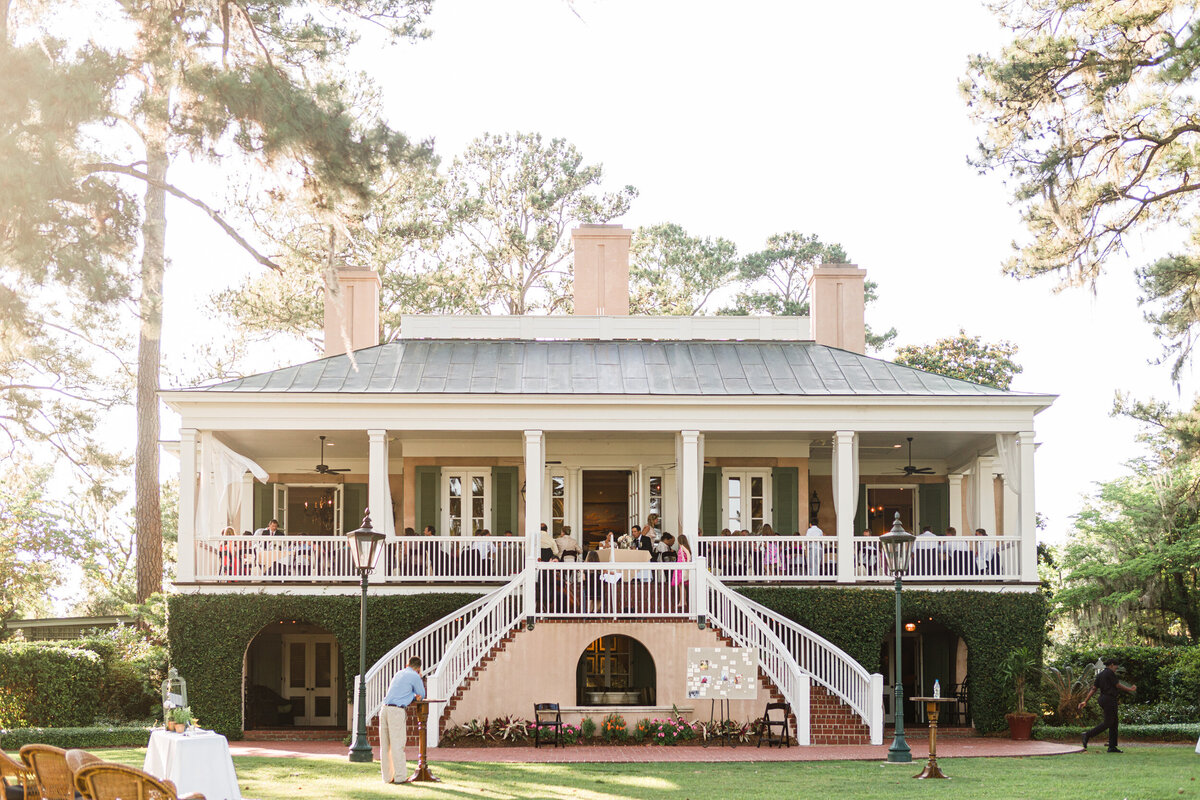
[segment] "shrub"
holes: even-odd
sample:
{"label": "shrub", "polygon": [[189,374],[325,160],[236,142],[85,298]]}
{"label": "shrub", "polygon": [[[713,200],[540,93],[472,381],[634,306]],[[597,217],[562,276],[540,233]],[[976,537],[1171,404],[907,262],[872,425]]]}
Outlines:
{"label": "shrub", "polygon": [[580,733],[583,738],[590,739],[595,738],[597,731],[597,725],[594,719],[590,717],[585,717],[582,721],[580,729]]}
{"label": "shrub", "polygon": [[1151,705],[1126,705],[1120,709],[1122,731],[1126,724],[1146,724],[1150,725],[1192,723],[1200,723],[1200,705],[1193,703],[1177,703],[1169,701],[1166,701]]}
{"label": "shrub", "polygon": [[601,728],[601,735],[605,741],[625,741],[628,737],[628,733],[626,723],[622,715],[614,712],[607,715],[603,721]]}
{"label": "shrub", "polygon": [[87,749],[110,747],[146,747],[152,729],[147,726],[95,726],[91,727],[65,727],[57,728],[29,727],[0,730],[0,749],[14,751],[27,744],[46,744],[66,749],[80,748]]}
{"label": "shrub", "polygon": [[102,687],[105,673],[103,661],[95,652],[75,647],[37,643],[11,642],[0,644],[0,715],[0,727],[11,728],[28,726],[45,727],[65,727],[89,725],[102,713],[103,700],[98,689]]}
{"label": "shrub", "polygon": [[1080,719],[1081,713],[1078,707],[1087,695],[1093,681],[1095,673],[1095,667],[1090,665],[1082,667],[1077,671],[1075,667],[1067,665],[1062,667],[1047,666],[1044,670],[1045,703],[1051,710],[1053,724],[1073,724]]}
{"label": "shrub", "polygon": [[[1196,649],[1190,648],[1136,646],[1117,646],[1109,647],[1098,646],[1092,647],[1064,649],[1059,651],[1053,661],[1056,665],[1080,667],[1094,664],[1100,659],[1111,656],[1117,659],[1119,663],[1117,674],[1122,681],[1135,684],[1139,687],[1135,698],[1141,704],[1152,704],[1167,699],[1168,676],[1185,650]],[[1194,690],[1200,693],[1200,672],[1198,672]],[[1197,695],[1193,694],[1186,702],[1194,702]]]}
{"label": "shrub", "polygon": [[1165,699],[1175,703],[1184,704],[1200,702],[1200,646],[1181,648],[1172,664],[1160,671],[1160,677],[1165,685]]}
{"label": "shrub", "polygon": [[688,722],[681,717],[649,720],[644,718],[637,723],[633,736],[637,740],[656,745],[670,745],[695,738],[696,732]]}
{"label": "shrub", "polygon": [[[1120,739],[1156,741],[1172,741],[1195,742],[1200,735],[1200,723],[1147,725],[1127,725],[1122,722],[1120,726]],[[1077,742],[1084,731],[1089,729],[1081,726],[1035,726],[1033,730],[1034,738],[1061,741]]]}
{"label": "shrub", "polygon": [[561,739],[564,744],[571,745],[579,743],[580,739],[580,728],[571,724],[563,723],[561,731]]}

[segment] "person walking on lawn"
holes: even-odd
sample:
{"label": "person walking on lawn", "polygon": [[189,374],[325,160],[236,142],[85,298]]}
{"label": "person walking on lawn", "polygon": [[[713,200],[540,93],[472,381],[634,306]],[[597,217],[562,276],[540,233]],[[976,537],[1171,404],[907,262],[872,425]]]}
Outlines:
{"label": "person walking on lawn", "polygon": [[1082,747],[1086,750],[1090,739],[1108,730],[1108,753],[1123,753],[1117,746],[1118,730],[1118,714],[1119,692],[1123,691],[1131,694],[1136,691],[1136,685],[1125,685],[1119,681],[1114,670],[1118,663],[1117,659],[1111,657],[1104,660],[1105,668],[1096,675],[1093,686],[1086,697],[1078,706],[1082,712],[1090,698],[1099,691],[1100,695],[1098,701],[1103,713],[1103,722],[1082,735]]}
{"label": "person walking on lawn", "polygon": [[422,700],[425,694],[425,688],[419,674],[422,663],[419,657],[413,656],[407,662],[408,666],[396,674],[390,683],[381,711],[379,723],[381,771],[384,783],[403,783],[406,773],[407,707],[415,700]]}

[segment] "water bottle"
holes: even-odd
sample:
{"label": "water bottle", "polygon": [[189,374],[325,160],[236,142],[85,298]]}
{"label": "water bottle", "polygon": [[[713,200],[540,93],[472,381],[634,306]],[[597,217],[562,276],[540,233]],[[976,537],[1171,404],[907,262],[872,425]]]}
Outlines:
{"label": "water bottle", "polygon": [[936,699],[941,697],[940,682],[936,678],[933,687],[933,697]]}

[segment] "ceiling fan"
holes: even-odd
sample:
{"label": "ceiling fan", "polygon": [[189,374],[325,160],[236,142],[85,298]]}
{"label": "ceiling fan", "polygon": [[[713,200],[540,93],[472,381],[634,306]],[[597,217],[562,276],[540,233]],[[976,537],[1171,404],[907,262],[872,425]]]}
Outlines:
{"label": "ceiling fan", "polygon": [[904,472],[906,476],[918,474],[933,474],[935,469],[927,467],[915,467],[912,463],[911,448],[913,437],[907,437],[908,447],[908,465],[899,469]]}
{"label": "ceiling fan", "polygon": [[324,463],[324,451],[326,436],[320,434],[321,446],[320,462],[313,470],[319,474],[337,474],[350,471],[350,468],[331,468]]}

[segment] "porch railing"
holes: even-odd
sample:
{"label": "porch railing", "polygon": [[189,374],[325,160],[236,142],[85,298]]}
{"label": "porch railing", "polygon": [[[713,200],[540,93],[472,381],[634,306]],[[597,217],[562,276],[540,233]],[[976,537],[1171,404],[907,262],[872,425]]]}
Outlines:
{"label": "porch railing", "polygon": [[704,568],[704,562],[699,559],[681,563],[628,563],[624,562],[538,563],[533,594],[537,617],[568,618],[611,618],[672,617],[693,618],[702,613],[698,577]]}
{"label": "porch railing", "polygon": [[[495,596],[514,584],[521,584],[515,579],[507,585],[475,600],[469,604],[452,612],[402,641],[367,670],[366,679],[367,719],[371,718],[379,712],[388,687],[395,674],[405,667],[409,658],[416,656],[422,659],[424,675],[436,669],[442,660],[447,649],[463,630],[471,625],[476,616],[487,607]],[[358,675],[353,678],[354,713],[353,724],[357,725]]]}
{"label": "porch railing", "polygon": [[732,591],[720,580],[706,570],[700,577],[706,599],[706,607],[715,625],[739,647],[753,648],[758,652],[759,665],[790,705],[796,720],[795,738],[799,745],[810,745],[810,677],[799,665],[791,651],[756,610],[751,607],[748,599]]}
{"label": "porch railing", "polygon": [[747,607],[753,610],[781,640],[801,668],[809,673],[816,682],[826,687],[831,693],[845,702],[868,725],[871,744],[883,744],[883,677],[879,674],[871,674],[848,654],[824,638],[775,612],[747,598],[743,598]]}
{"label": "porch railing", "polygon": [[835,580],[837,571],[837,539],[830,537],[775,536],[703,536],[696,539],[697,554],[705,557],[713,574],[726,580],[743,581],[778,581],[782,582]]}
{"label": "porch railing", "polygon": [[[342,537],[285,535],[281,536],[237,536],[198,540],[196,547],[195,579],[199,581],[240,583],[283,582],[289,583],[358,581],[346,539]],[[434,580],[464,582],[505,582],[524,568],[525,539],[513,537],[443,537],[404,537],[388,541],[379,567],[372,577],[372,583],[416,583]]]}
{"label": "porch railing", "polygon": [[[904,579],[922,581],[953,580],[1020,580],[1020,540],[1014,537],[919,537],[914,544],[911,566]],[[879,539],[875,537],[856,537],[854,541],[854,558],[856,579],[888,581],[892,578],[886,573]]]}

